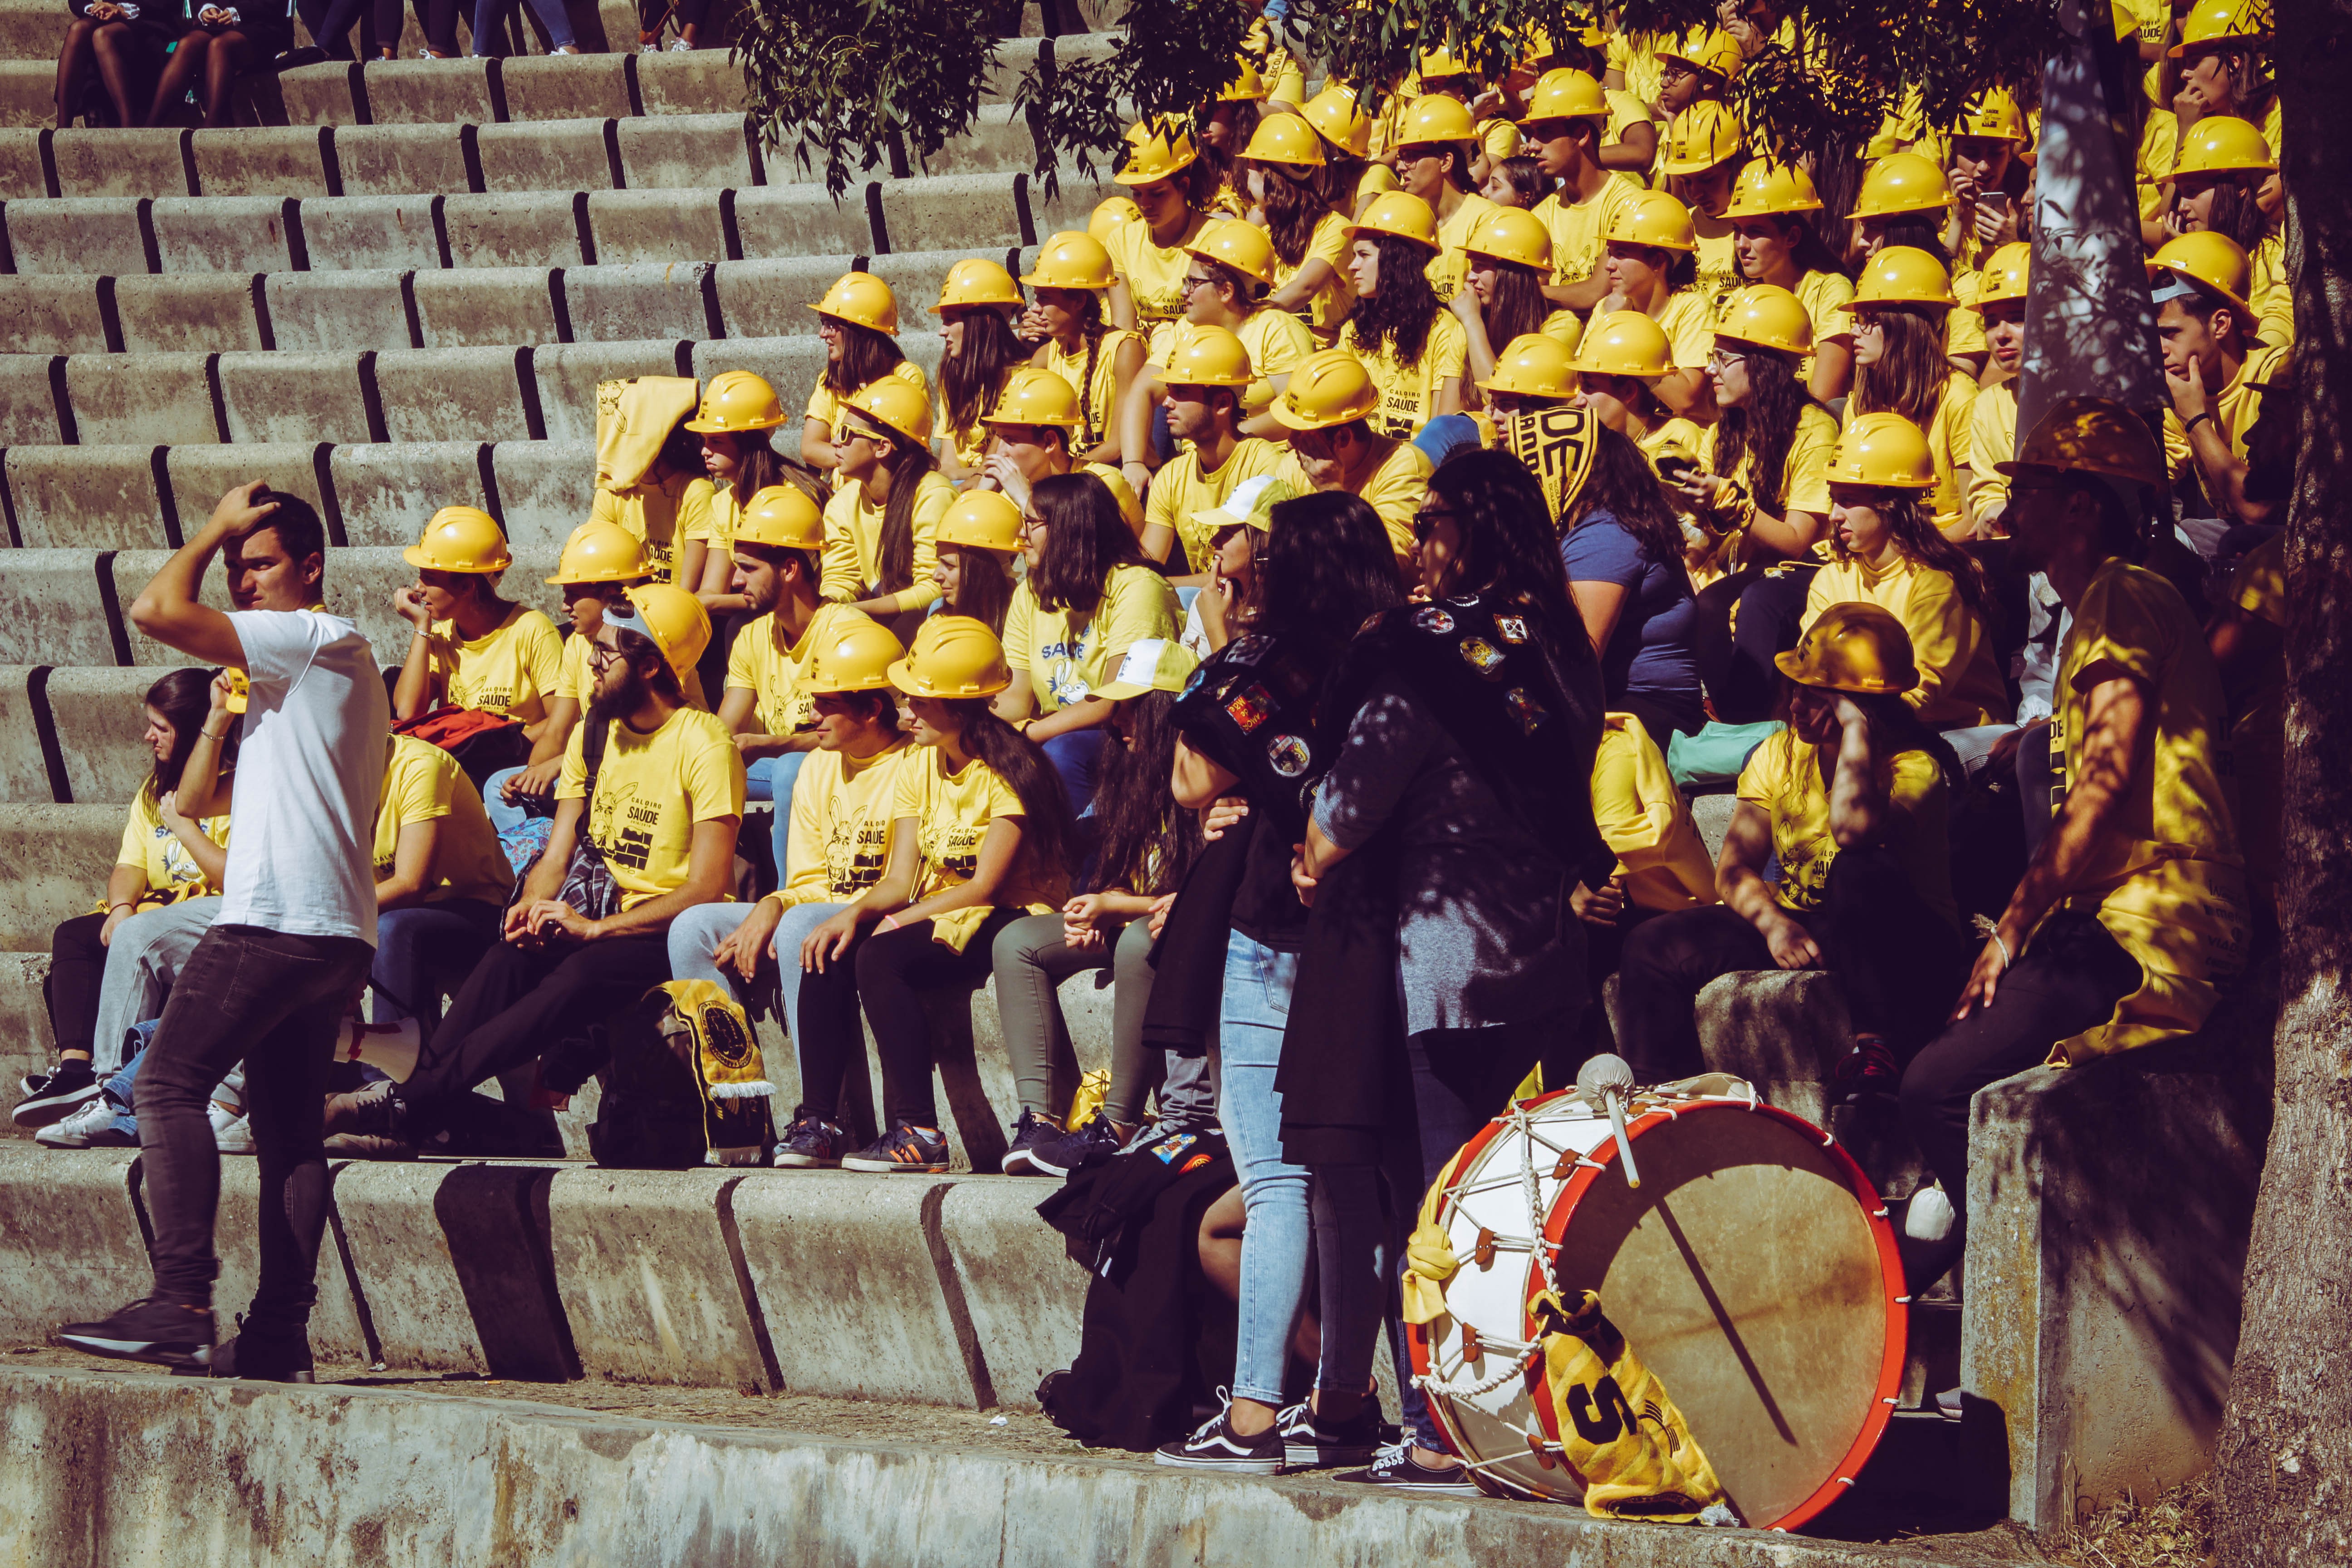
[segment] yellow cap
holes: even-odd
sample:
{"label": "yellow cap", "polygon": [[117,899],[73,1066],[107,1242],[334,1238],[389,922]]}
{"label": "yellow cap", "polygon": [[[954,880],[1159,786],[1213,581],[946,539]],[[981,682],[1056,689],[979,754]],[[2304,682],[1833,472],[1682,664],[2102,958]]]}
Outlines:
{"label": "yellow cap", "polygon": [[697,417],[686,422],[685,428],[698,433],[743,433],[780,427],[786,420],[774,390],[764,379],[749,371],[734,370],[721,373],[713,377],[702,398]]}
{"label": "yellow cap", "polygon": [[2245,251],[2226,235],[2207,231],[2179,236],[2161,247],[2148,263],[2151,279],[2166,271],[2199,289],[2201,292],[2230,306],[2250,331],[2253,326],[2249,301],[2252,279],[2251,263]]}
{"label": "yellow cap", "polygon": [[1459,100],[1439,93],[1417,98],[1407,106],[1394,138],[1399,147],[1476,141],[1477,130],[1466,106]]}
{"label": "yellow cap", "polygon": [[1276,279],[1276,257],[1266,231],[1241,219],[1224,218],[1210,221],[1184,248],[1188,253],[1222,265],[1270,287]]}
{"label": "yellow cap", "polygon": [[1652,378],[1666,375],[1674,369],[1668,337],[1655,321],[1639,310],[1622,310],[1601,317],[1591,324],[1582,338],[1569,368],[1580,373]]}
{"label": "yellow cap", "polygon": [[2115,400],[2075,395],[2058,400],[2030,433],[2016,459],[1994,464],[1997,472],[2012,478],[2020,469],[2090,473],[2134,485],[2160,487],[2168,482],[2168,466],[2162,450],[2147,423]]}
{"label": "yellow cap", "polygon": [[2029,140],[2026,120],[2013,95],[2007,89],[1991,88],[1974,98],[1949,129],[1952,135],[2002,140],[2021,145]]}
{"label": "yellow cap", "polygon": [[1734,293],[1714,331],[1717,342],[1729,341],[1799,355],[1812,353],[1813,342],[1811,317],[1796,296],[1786,289],[1771,285],[1750,285]]}
{"label": "yellow cap", "polygon": [[1163,384],[1246,387],[1254,378],[1249,354],[1240,341],[1230,330],[1215,325],[1192,325],[1184,333],[1181,342],[1169,354],[1170,363],[1160,373]]}
{"label": "yellow cap", "polygon": [[1744,218],[1820,211],[1824,206],[1810,177],[1801,166],[1779,164],[1760,157],[1746,163],[1735,183],[1733,198],[1725,215],[1727,218]]}
{"label": "yellow cap", "polygon": [[1849,309],[1905,304],[1955,305],[1948,270],[1930,253],[1910,247],[1886,247],[1875,254],[1863,268]]}
{"label": "yellow cap", "polygon": [[1552,258],[1551,235],[1548,227],[1527,210],[1498,206],[1482,216],[1475,224],[1462,248],[1469,254],[1486,256],[1535,268],[1548,280]]}
{"label": "yellow cap", "polygon": [[1363,363],[1349,349],[1336,348],[1318,352],[1294,368],[1285,389],[1269,405],[1275,419],[1288,429],[1311,431],[1339,426],[1370,417],[1379,409],[1379,392]]}
{"label": "yellow cap", "polygon": [[631,581],[649,575],[642,542],[617,523],[591,521],[575,528],[563,548],[555,574],[545,580],[550,585]]}
{"label": "yellow cap", "polygon": [[967,306],[1020,306],[1025,302],[1011,274],[999,262],[972,257],[955,263],[947,273],[936,309]]}
{"label": "yellow cap", "polygon": [[1945,175],[1936,163],[1916,153],[1898,153],[1875,160],[1865,172],[1852,216],[1857,218],[1885,217],[1917,212],[1943,211],[1954,205]]}
{"label": "yellow cap", "polygon": [[1739,73],[1744,58],[1738,43],[1720,28],[1696,27],[1690,29],[1680,41],[1656,49],[1656,58],[1678,60],[1695,70],[1710,74],[1726,84]]}
{"label": "yellow cap", "polygon": [[983,425],[1054,426],[1076,429],[1085,423],[1076,391],[1062,375],[1037,366],[1015,367],[1003,384],[995,405],[980,417]]}
{"label": "yellow cap", "polygon": [[2170,58],[2182,58],[2188,51],[2202,47],[2217,48],[2267,41],[2271,37],[2273,18],[2270,0],[2197,0],[2184,21],[2180,41],[2169,49]]}
{"label": "yellow cap", "polygon": [[693,593],[671,584],[647,584],[625,590],[629,607],[607,606],[606,616],[626,629],[638,631],[653,641],[668,665],[682,680],[692,670],[709,644],[712,630],[709,616]]}
{"label": "yellow cap", "polygon": [[845,274],[831,286],[821,303],[808,308],[821,314],[860,325],[894,336],[899,328],[894,294],[885,281],[868,273],[855,271]]}
{"label": "yellow cap", "polygon": [[821,550],[824,542],[822,515],[815,502],[796,486],[781,483],[765,487],[753,494],[738,519],[732,536],[735,542],[796,550]]}
{"label": "yellow cap", "polygon": [[1927,438],[1916,425],[1896,413],[1880,412],[1858,416],[1842,434],[1826,476],[1830,484],[1925,491],[1935,489],[1938,479]]}
{"label": "yellow cap", "polygon": [[504,531],[486,511],[471,506],[451,506],[437,510],[429,521],[418,543],[404,551],[404,560],[419,569],[467,574],[503,573],[512,563]]}
{"label": "yellow cap", "polygon": [[1244,55],[1237,58],[1235,78],[1216,94],[1216,102],[1263,101],[1268,97],[1268,89],[1255,64]]}
{"label": "yellow cap", "polygon": [[813,693],[887,689],[892,685],[890,669],[907,652],[893,632],[862,615],[854,620],[835,623],[811,651],[803,684]]}
{"label": "yellow cap", "polygon": [[1153,184],[1171,178],[1197,161],[1198,153],[1188,133],[1181,129],[1181,121],[1172,121],[1131,144],[1129,162],[1113,176],[1117,184],[1131,186]]}
{"label": "yellow cap", "polygon": [[2029,288],[2031,247],[2022,241],[2003,246],[1986,258],[1979,275],[1979,292],[1974,305],[1979,311],[1985,306],[2013,300],[2021,300],[2027,297]]}
{"label": "yellow cap", "polygon": [[1606,119],[1612,111],[1600,83],[1589,72],[1562,67],[1544,73],[1531,91],[1519,124],[1543,121],[1595,118]]}
{"label": "yellow cap", "polygon": [[1628,244],[1676,251],[1696,251],[1697,236],[1688,206],[1666,191],[1641,191],[1620,206],[1602,234],[1603,242]]}
{"label": "yellow cap", "polygon": [[1379,195],[1347,231],[1351,239],[1363,232],[1387,233],[1435,250],[1440,248],[1433,212],[1423,199],[1403,191],[1391,191]]}
{"label": "yellow cap", "polygon": [[1113,286],[1114,271],[1109,254],[1098,239],[1087,232],[1069,230],[1052,235],[1039,251],[1033,271],[1021,277],[1020,282],[1034,287],[1104,291]]}
{"label": "yellow cap", "polygon": [[2174,174],[2273,172],[2277,168],[2275,157],[2260,130],[2245,120],[2224,115],[2201,119],[2185,134],[2174,170]]}
{"label": "yellow cap", "polygon": [[1701,174],[1741,153],[1743,145],[1743,132],[1730,108],[1718,100],[1703,100],[1688,106],[1669,123],[1661,171],[1669,175]]}
{"label": "yellow cap", "polygon": [[1313,128],[1297,114],[1272,113],[1262,118],[1242,155],[1252,161],[1319,168],[1325,162],[1321,141]]}
{"label": "yellow cap", "polygon": [[1317,133],[1327,142],[1359,158],[1368,155],[1373,121],[1361,110],[1353,92],[1343,85],[1332,81],[1303,104],[1301,113]]}
{"label": "yellow cap", "polygon": [[1418,75],[1424,81],[1433,79],[1475,74],[1469,67],[1444,47],[1422,52],[1418,63]]}
{"label": "yellow cap", "polygon": [[1131,198],[1122,195],[1111,195],[1099,202],[1089,215],[1086,234],[1099,243],[1107,243],[1109,237],[1127,224],[1141,221],[1140,210]]}
{"label": "yellow cap", "polygon": [[884,375],[846,398],[847,405],[871,417],[917,446],[927,445],[932,429],[932,404],[922,389],[894,375]]}
{"label": "yellow cap", "polygon": [[1523,334],[1512,340],[1497,357],[1493,376],[1476,384],[1481,390],[1528,396],[1563,400],[1573,396],[1576,387],[1570,350],[1556,339],[1539,332]]}
{"label": "yellow cap", "polygon": [[999,491],[976,489],[964,492],[950,506],[938,523],[935,535],[937,542],[1009,552],[1020,548],[1021,508]]}
{"label": "yellow cap", "polygon": [[1181,642],[1172,638],[1146,638],[1130,645],[1108,679],[1090,695],[1110,700],[1121,700],[1155,690],[1175,693],[1184,690],[1200,661]]}
{"label": "yellow cap", "polygon": [[890,684],[909,696],[948,700],[985,698],[1004,689],[1012,683],[999,638],[981,620],[955,615],[935,615],[923,621],[905,658],[890,664],[887,672]]}
{"label": "yellow cap", "polygon": [[1913,689],[1920,680],[1910,639],[1900,619],[1882,606],[1862,601],[1830,605],[1804,633],[1793,649],[1777,654],[1774,661],[1782,673],[1801,685],[1860,694],[1896,694]]}

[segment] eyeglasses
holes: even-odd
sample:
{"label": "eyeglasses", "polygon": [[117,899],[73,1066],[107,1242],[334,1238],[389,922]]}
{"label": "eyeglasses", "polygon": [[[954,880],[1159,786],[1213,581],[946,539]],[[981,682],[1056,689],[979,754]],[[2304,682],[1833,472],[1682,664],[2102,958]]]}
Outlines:
{"label": "eyeglasses", "polygon": [[1710,353],[1708,363],[1710,367],[1724,368],[1744,363],[1747,356],[1744,353],[1731,352],[1717,348]]}
{"label": "eyeglasses", "polygon": [[1181,281],[1181,289],[1183,295],[1187,296],[1199,288],[1212,284],[1216,281],[1213,278],[1186,274]]}
{"label": "eyeglasses", "polygon": [[612,663],[620,659],[622,656],[620,650],[598,641],[591,640],[587,656],[593,669],[600,672]]}

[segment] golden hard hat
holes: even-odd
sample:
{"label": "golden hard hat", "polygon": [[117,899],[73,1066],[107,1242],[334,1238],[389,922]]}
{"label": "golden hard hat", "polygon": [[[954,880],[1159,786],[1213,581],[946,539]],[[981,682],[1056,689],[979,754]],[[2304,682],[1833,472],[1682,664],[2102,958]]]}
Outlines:
{"label": "golden hard hat", "polygon": [[1197,161],[1198,153],[1188,132],[1181,128],[1181,121],[1171,120],[1142,139],[1131,142],[1129,162],[1113,175],[1117,184],[1131,186],[1154,184],[1172,177]]}
{"label": "golden hard hat", "polygon": [[1085,424],[1077,392],[1064,376],[1041,367],[1019,366],[1006,378],[994,406],[981,416],[982,425],[1053,426],[1075,429]]}
{"label": "golden hard hat", "polygon": [[428,521],[417,544],[404,550],[404,562],[420,569],[465,574],[503,573],[512,563],[505,532],[485,510],[468,505],[441,508]]}
{"label": "golden hard hat", "polygon": [[1910,304],[1950,307],[1956,303],[1947,269],[1931,253],[1911,247],[1890,246],[1881,249],[1863,267],[1849,309]]}
{"label": "golden hard hat", "polygon": [[1104,198],[1090,213],[1086,233],[1099,243],[1107,243],[1109,236],[1128,224],[1142,221],[1139,208],[1131,198],[1121,195]]}
{"label": "golden hard hat", "polygon": [[1181,340],[1169,354],[1170,363],[1160,372],[1162,384],[1245,387],[1255,379],[1248,353],[1238,338],[1227,329],[1213,325],[1191,325],[1181,334]]}
{"label": "golden hard hat", "polygon": [[905,658],[887,666],[887,681],[906,695],[947,700],[986,698],[1006,689],[1012,681],[999,638],[980,619],[954,615],[934,615],[924,621]]}
{"label": "golden hard hat", "polygon": [[831,286],[821,303],[808,307],[821,315],[865,326],[888,335],[896,335],[899,325],[894,295],[887,283],[871,274],[855,271],[845,274]]}
{"label": "golden hard hat", "polygon": [[1284,391],[1269,405],[1275,419],[1288,429],[1311,431],[1339,426],[1371,417],[1379,409],[1381,396],[1369,371],[1354,353],[1343,347],[1317,352],[1294,368]]}
{"label": "golden hard hat", "polygon": [[1780,286],[1750,285],[1733,294],[1714,331],[1718,342],[1726,340],[1799,355],[1812,353],[1813,342],[1810,314],[1793,293]]}
{"label": "golden hard hat", "polygon": [[1325,162],[1322,142],[1313,128],[1297,114],[1272,113],[1262,118],[1242,155],[1252,161],[1319,168]]}
{"label": "golden hard hat", "polygon": [[1087,232],[1069,230],[1053,234],[1040,249],[1033,270],[1018,280],[1032,287],[1104,291],[1112,286],[1115,271],[1108,253],[1100,241]]}
{"label": "golden hard hat", "polygon": [[1928,438],[1915,423],[1896,413],[1879,412],[1858,416],[1841,436],[1826,476],[1830,484],[1921,491],[1933,490],[1938,482]]}
{"label": "golden hard hat", "polygon": [[1949,128],[1951,135],[2001,140],[2022,145],[2029,140],[2027,122],[2014,97],[2007,89],[1995,87],[1976,96]]}
{"label": "golden hard hat", "polygon": [[1800,637],[1794,648],[1775,655],[1775,664],[1784,675],[1804,686],[1860,694],[1897,694],[1913,689],[1920,681],[1910,638],[1901,621],[1885,607],[1864,602],[1845,602],[1829,605]]}
{"label": "golden hard hat", "polygon": [[758,489],[745,505],[733,530],[734,542],[795,550],[822,550],[824,542],[822,514],[816,503],[796,486],[779,483]]}
{"label": "golden hard hat", "polygon": [[917,446],[927,446],[932,432],[932,403],[920,387],[889,374],[858,390],[845,400],[847,406],[870,417]]}
{"label": "golden hard hat", "polygon": [[1308,124],[1327,142],[1360,159],[1368,154],[1373,121],[1362,110],[1352,90],[1334,81],[1307,100],[1300,109]]}
{"label": "golden hard hat", "polygon": [[1717,100],[1704,100],[1691,104],[1669,122],[1660,171],[1669,175],[1701,174],[1741,153],[1744,134],[1729,106]]}
{"label": "golden hard hat", "polygon": [[2242,323],[2252,326],[2249,300],[2252,280],[2252,265],[2246,252],[2228,236],[2208,230],[2179,236],[2164,245],[2147,263],[2151,280],[2166,271],[2191,284],[2208,296],[2231,307]]}
{"label": "golden hard hat", "polygon": [[1519,123],[1524,124],[1545,121],[1609,117],[1611,110],[1600,82],[1590,74],[1579,69],[1562,68],[1545,72],[1530,93]]}
{"label": "golden hard hat", "polygon": [[1733,197],[1724,216],[1736,219],[1821,211],[1824,205],[1807,173],[1799,165],[1776,163],[1759,157],[1746,163],[1735,183]]}
{"label": "golden hard hat", "polygon": [[555,574],[545,580],[550,585],[631,581],[650,575],[642,541],[617,523],[592,521],[576,527],[564,545]]}
{"label": "golden hard hat", "polygon": [[960,260],[948,270],[936,309],[967,306],[1021,306],[1025,302],[1011,274],[999,263],[981,257]]}
{"label": "golden hard hat", "polygon": [[625,589],[629,609],[608,605],[605,616],[625,628],[640,632],[653,641],[672,670],[683,680],[697,664],[711,637],[711,625],[707,612],[693,593],[671,584],[648,584]]}
{"label": "golden hard hat", "polygon": [[1188,253],[1231,268],[1263,284],[1273,285],[1276,276],[1276,257],[1266,231],[1251,223],[1233,218],[1221,218],[1208,222],[1183,249]]}
{"label": "golden hard hat", "polygon": [[1390,234],[1435,250],[1440,248],[1434,215],[1429,205],[1421,198],[1404,191],[1391,191],[1377,196],[1361,216],[1346,230],[1350,239],[1365,232]]}
{"label": "golden hard hat", "polygon": [[1657,59],[1675,59],[1696,70],[1710,74],[1727,83],[1737,76],[1743,63],[1743,54],[1738,42],[1718,27],[1693,27],[1678,41],[1655,50]]}
{"label": "golden hard hat", "polygon": [[1954,204],[1944,172],[1934,161],[1916,153],[1896,153],[1873,162],[1865,172],[1852,216],[1857,218],[1887,217],[1911,213],[1945,211]]}
{"label": "golden hard hat", "polygon": [[1629,202],[1621,205],[1601,236],[1603,241],[1683,252],[1696,250],[1696,235],[1694,221],[1686,205],[1664,191],[1643,191],[1636,193]]}
{"label": "golden hard hat", "polygon": [[1537,269],[1548,280],[1552,259],[1552,243],[1549,229],[1529,212],[1522,209],[1497,206],[1482,216],[1474,225],[1462,248],[1469,254],[1486,256]]}
{"label": "golden hard hat", "polygon": [[2014,460],[1994,463],[1997,473],[2012,477],[2021,470],[2088,473],[2138,486],[2160,487],[2168,482],[2168,469],[2162,448],[2145,421],[2113,399],[2078,395],[2059,399],[2032,429]]}
{"label": "golden hard hat", "polygon": [[2175,175],[2198,174],[2272,173],[2276,171],[2276,160],[2261,130],[2245,120],[2223,115],[2200,119],[2185,133],[2174,170]]}
{"label": "golden hard hat", "polygon": [[1429,94],[1413,100],[1407,107],[1394,137],[1395,144],[1401,147],[1426,144],[1470,142],[1477,139],[1476,128],[1466,106],[1457,99],[1441,94]]}
{"label": "golden hard hat", "polygon": [[2013,300],[2023,300],[2029,291],[2031,247],[2021,240],[2002,247],[1985,258],[1979,276],[1979,291],[1974,306],[1980,310],[1986,306]]}
{"label": "golden hard hat", "polygon": [[2176,59],[2200,47],[2220,47],[2264,42],[2271,37],[2273,18],[2270,0],[2197,0],[2184,21],[2180,41],[2170,47],[2168,55]]}
{"label": "golden hard hat", "polygon": [[1472,68],[1445,47],[1421,52],[1418,62],[1418,74],[1423,81],[1452,76],[1473,75]]}
{"label": "golden hard hat", "polygon": [[1497,357],[1493,376],[1475,384],[1483,391],[1562,400],[1574,396],[1576,382],[1569,348],[1553,337],[1538,332],[1523,334],[1512,340]]}
{"label": "golden hard hat", "polygon": [[773,388],[762,378],[749,371],[732,370],[715,375],[705,391],[696,417],[686,422],[685,428],[697,433],[743,433],[780,427],[786,420]]}
{"label": "golden hard hat", "polygon": [[1215,101],[1235,102],[1245,101],[1262,102],[1268,97],[1268,89],[1255,64],[1244,55],[1237,58],[1236,77],[1215,95]]}
{"label": "golden hard hat", "polygon": [[892,631],[861,614],[856,619],[834,622],[811,651],[803,684],[812,692],[835,692],[886,689],[892,686],[890,669],[906,657],[906,649]]}
{"label": "golden hard hat", "polygon": [[1675,369],[1668,338],[1657,322],[1640,310],[1622,310],[1597,318],[1584,332],[1569,368],[1579,373],[1651,378],[1664,376]]}
{"label": "golden hard hat", "polygon": [[961,495],[940,518],[935,531],[936,542],[1008,552],[1020,548],[1021,508],[999,491],[973,489]]}

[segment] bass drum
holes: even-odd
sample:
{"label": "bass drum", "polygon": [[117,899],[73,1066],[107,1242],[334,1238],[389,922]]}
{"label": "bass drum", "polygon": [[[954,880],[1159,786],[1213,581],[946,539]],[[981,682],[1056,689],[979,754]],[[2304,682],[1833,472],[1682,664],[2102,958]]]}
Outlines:
{"label": "bass drum", "polygon": [[1530,1306],[1548,1287],[1539,1247],[1564,1302],[1588,1289],[1672,1397],[1742,1520],[1756,1528],[1794,1529],[1822,1511],[1850,1485],[1880,1438],[1894,1407],[1905,1363],[1904,1277],[1885,1207],[1860,1167],[1819,1128],[1757,1100],[1746,1084],[1718,1078],[1634,1094],[1627,1126],[1641,1187],[1629,1187],[1608,1118],[1571,1089],[1517,1103],[1465,1146],[1436,1214],[1460,1267],[1444,1289],[1447,1313],[1408,1331],[1412,1364],[1436,1416],[1488,1490],[1518,1497],[1580,1502],[1584,1488],[1564,1462]]}

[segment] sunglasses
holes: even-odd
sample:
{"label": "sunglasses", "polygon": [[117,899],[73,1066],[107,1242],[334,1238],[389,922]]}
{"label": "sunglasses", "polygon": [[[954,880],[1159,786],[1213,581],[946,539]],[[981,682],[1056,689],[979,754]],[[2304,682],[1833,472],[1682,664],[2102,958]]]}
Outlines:
{"label": "sunglasses", "polygon": [[1424,507],[1415,512],[1413,521],[1413,536],[1417,544],[1426,544],[1433,534],[1436,521],[1456,515],[1453,509],[1439,507]]}

